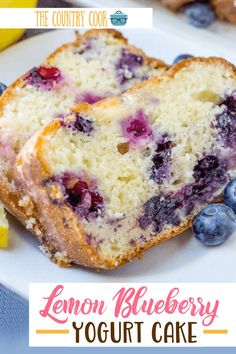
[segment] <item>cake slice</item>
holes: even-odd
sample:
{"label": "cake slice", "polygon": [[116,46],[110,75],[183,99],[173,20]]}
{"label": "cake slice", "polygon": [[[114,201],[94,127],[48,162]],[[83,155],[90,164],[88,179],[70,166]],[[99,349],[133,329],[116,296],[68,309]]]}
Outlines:
{"label": "cake slice", "polygon": [[[86,102],[93,103],[108,96],[121,93],[133,85],[152,76],[157,76],[168,68],[162,61],[146,57],[142,50],[129,45],[127,40],[119,32],[112,30],[91,30],[77,38],[76,42],[62,46],[57,50],[41,65],[32,69],[11,85],[5,92],[0,100],[0,198],[10,212],[14,214],[22,221],[26,221],[25,210],[23,206],[28,208],[27,213],[30,213],[31,206],[27,199],[22,199],[12,181],[12,168],[17,154],[22,146],[32,134],[44,124],[58,116],[63,117],[66,108],[70,107],[80,102]],[[32,229],[34,220],[28,219],[26,226]],[[38,226],[34,231],[40,233]]]}
{"label": "cake slice", "polygon": [[69,111],[64,119],[56,119],[42,128],[37,134],[28,141],[18,156],[14,171],[17,185],[35,205],[39,219],[45,228],[45,235],[39,241],[56,262],[74,263],[97,268],[114,268],[141,255],[147,249],[182,232],[190,226],[195,215],[208,203],[221,197],[222,191],[231,178],[236,177],[236,68],[225,60],[218,58],[194,58],[185,60],[170,69],[160,77],[151,79],[140,84],[119,96],[104,100],[93,105],[81,104]]}

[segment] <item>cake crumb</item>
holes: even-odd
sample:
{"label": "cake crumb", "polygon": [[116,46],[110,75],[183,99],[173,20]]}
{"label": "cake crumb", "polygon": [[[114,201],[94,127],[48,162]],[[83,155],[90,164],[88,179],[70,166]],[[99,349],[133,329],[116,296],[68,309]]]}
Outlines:
{"label": "cake crumb", "polygon": [[36,219],[32,217],[26,220],[26,228],[29,229],[33,229],[33,227],[36,223]]}
{"label": "cake crumb", "polygon": [[66,261],[67,255],[67,253],[65,252],[61,252],[57,251],[59,252],[54,253],[53,257],[60,261]]}
{"label": "cake crumb", "polygon": [[18,202],[18,205],[22,207],[26,207],[29,203],[30,202],[30,198],[27,196],[22,197]]}

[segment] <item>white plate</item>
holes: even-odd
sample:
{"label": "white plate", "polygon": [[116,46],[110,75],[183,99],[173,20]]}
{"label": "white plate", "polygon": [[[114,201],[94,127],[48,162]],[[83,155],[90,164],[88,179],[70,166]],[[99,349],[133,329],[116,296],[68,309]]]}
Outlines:
{"label": "white plate", "polygon": [[[50,262],[41,252],[35,239],[15,220],[10,218],[10,247],[5,250],[0,250],[0,281],[12,288],[22,295],[27,296],[29,282],[145,282],[183,282],[190,281],[194,282],[201,281],[207,282],[220,281],[236,281],[236,235],[230,239],[222,246],[213,248],[206,248],[200,245],[191,235],[189,231],[147,252],[142,261],[136,260],[120,269],[112,271],[104,271],[98,272],[83,268],[75,268],[63,269]],[[40,63],[44,57],[60,44],[67,41],[72,41],[74,37],[73,31],[55,31],[29,39],[14,46],[0,54],[0,81],[8,84],[31,67]],[[223,47],[209,48],[208,43],[196,40],[190,42],[168,33],[152,29],[154,30],[131,30],[123,32],[129,39],[131,43],[143,48],[149,54],[163,59],[170,63],[175,56],[180,53],[191,53],[195,55],[209,56],[211,55],[222,56],[236,63],[236,53],[225,49]]]}

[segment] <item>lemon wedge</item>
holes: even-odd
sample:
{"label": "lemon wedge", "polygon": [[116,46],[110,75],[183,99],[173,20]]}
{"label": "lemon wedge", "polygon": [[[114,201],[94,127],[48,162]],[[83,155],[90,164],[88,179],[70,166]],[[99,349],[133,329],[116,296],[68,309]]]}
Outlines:
{"label": "lemon wedge", "polygon": [[6,248],[8,245],[8,235],[9,227],[8,220],[7,220],[3,205],[1,203],[0,205],[0,248]]}

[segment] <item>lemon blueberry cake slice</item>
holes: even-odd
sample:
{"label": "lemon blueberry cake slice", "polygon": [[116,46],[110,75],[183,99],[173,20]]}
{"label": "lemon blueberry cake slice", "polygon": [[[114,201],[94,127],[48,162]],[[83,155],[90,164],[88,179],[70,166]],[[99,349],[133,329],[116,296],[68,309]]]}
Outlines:
{"label": "lemon blueberry cake slice", "polygon": [[[30,209],[27,199],[21,199],[12,181],[12,168],[16,155],[21,147],[34,132],[44,124],[58,116],[63,117],[66,108],[70,107],[79,102],[93,103],[105,97],[123,92],[134,84],[153,76],[158,75],[168,68],[162,61],[146,57],[141,50],[129,45],[127,41],[119,32],[112,30],[91,30],[78,37],[77,41],[71,44],[66,44],[57,50],[41,65],[32,69],[11,85],[0,98],[0,197],[8,209],[20,219],[25,220],[24,210],[21,206],[26,206]],[[30,219],[27,224],[29,228],[34,220]]]}
{"label": "lemon blueberry cake slice", "polygon": [[99,268],[114,268],[142,254],[144,250],[178,234],[190,226],[194,217],[202,207],[211,201],[220,198],[222,191],[231,178],[236,177],[236,68],[225,60],[218,58],[193,58],[181,62],[159,77],[148,80],[118,96],[101,101],[93,105],[82,104],[69,111],[65,119],[56,119],[44,127],[28,141],[18,156],[15,168],[15,176],[17,184],[34,203],[41,223],[45,226],[45,235],[39,240],[56,261],[61,261]]}

